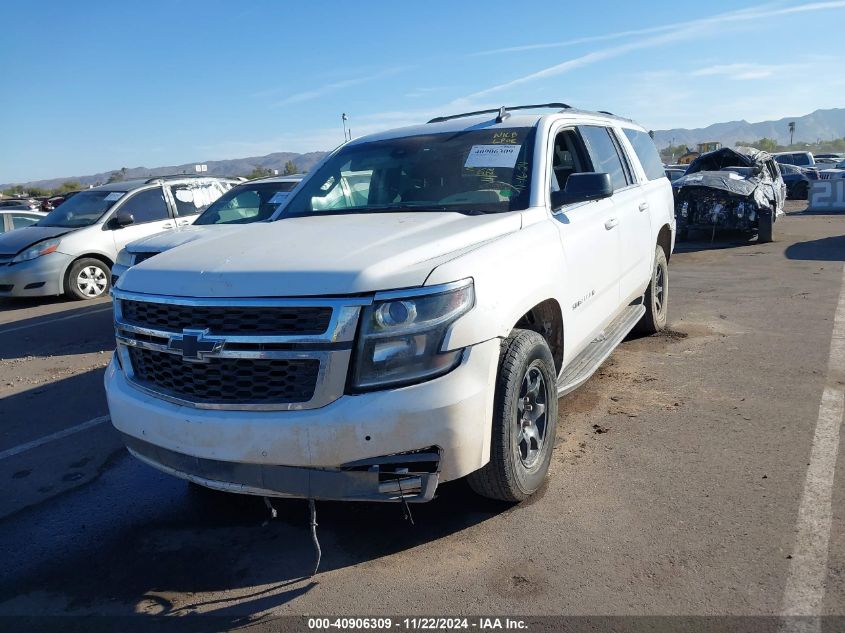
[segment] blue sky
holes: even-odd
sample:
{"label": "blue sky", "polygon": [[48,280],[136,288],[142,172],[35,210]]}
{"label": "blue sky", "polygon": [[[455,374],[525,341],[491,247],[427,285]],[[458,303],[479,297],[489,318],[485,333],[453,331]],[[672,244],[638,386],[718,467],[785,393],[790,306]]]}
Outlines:
{"label": "blue sky", "polygon": [[696,127],[736,118],[756,121],[805,114],[815,109],[845,106],[845,73],[841,68],[841,25],[845,19],[845,1],[737,2],[592,2],[538,1],[314,2],[185,0],[166,2],[39,2],[10,0],[0,5],[4,36],[0,57],[3,97],[0,101],[0,182],[79,175],[127,166],[153,166],[290,151],[328,150],[342,140],[340,113],[346,111],[354,136],[422,121],[440,114],[508,104],[561,101],[584,108],[603,109],[634,118],[649,128]]}

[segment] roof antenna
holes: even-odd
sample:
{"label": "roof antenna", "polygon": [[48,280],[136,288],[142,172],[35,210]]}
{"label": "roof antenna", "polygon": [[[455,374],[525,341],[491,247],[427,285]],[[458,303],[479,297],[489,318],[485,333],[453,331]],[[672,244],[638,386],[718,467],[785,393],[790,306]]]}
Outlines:
{"label": "roof antenna", "polygon": [[496,123],[500,123],[504,121],[504,119],[508,118],[510,115],[505,106],[501,106],[501,107],[496,118]]}
{"label": "roof antenna", "polygon": [[344,142],[351,140],[351,130],[348,130],[346,123],[348,120],[348,115],[344,112],[341,117],[342,118],[343,130]]}

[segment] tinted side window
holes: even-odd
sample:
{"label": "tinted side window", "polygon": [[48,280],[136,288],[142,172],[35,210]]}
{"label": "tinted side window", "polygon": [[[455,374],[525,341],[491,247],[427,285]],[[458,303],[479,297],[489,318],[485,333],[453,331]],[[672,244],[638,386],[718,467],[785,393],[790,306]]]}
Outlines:
{"label": "tinted side window", "polygon": [[161,186],[156,188],[140,192],[134,195],[124,203],[121,210],[131,213],[134,217],[136,224],[169,219],[169,212]]}
{"label": "tinted side window", "polygon": [[775,158],[776,161],[782,164],[794,164],[793,160],[791,155],[781,155],[776,157]]}
{"label": "tinted side window", "polygon": [[794,160],[794,164],[802,166],[807,166],[811,164],[810,159],[808,155],[804,153],[793,154]]}
{"label": "tinted side window", "polygon": [[598,172],[605,172],[609,174],[615,191],[625,187],[630,183],[628,183],[620,156],[607,128],[598,126],[582,126],[578,128],[584,140],[593,165],[593,171]]}
{"label": "tinted side window", "polygon": [[624,129],[625,134],[632,146],[642,166],[648,180],[654,180],[664,176],[664,169],[657,149],[651,137],[646,133],[638,130],[628,129]]}

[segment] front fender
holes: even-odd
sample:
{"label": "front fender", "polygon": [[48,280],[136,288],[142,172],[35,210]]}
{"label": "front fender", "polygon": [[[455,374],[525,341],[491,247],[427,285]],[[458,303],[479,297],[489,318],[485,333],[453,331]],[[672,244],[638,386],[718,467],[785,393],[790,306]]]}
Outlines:
{"label": "front fender", "polygon": [[456,322],[444,341],[444,351],[462,348],[495,338],[506,338],[518,320],[533,307],[548,299],[554,299],[561,305],[566,304],[562,299],[563,281],[566,277],[566,264],[561,247],[558,231],[550,221],[543,220],[495,240],[435,268],[425,285],[434,285],[469,277],[474,279],[476,302],[474,308]]}

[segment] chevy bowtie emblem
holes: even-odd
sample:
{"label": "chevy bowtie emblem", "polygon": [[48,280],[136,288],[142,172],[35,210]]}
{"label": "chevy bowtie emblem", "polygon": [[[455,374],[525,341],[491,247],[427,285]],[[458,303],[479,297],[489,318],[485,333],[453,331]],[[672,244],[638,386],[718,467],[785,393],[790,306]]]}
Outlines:
{"label": "chevy bowtie emblem", "polygon": [[222,339],[207,337],[208,330],[200,330],[184,329],[182,333],[171,336],[168,343],[168,348],[180,352],[182,356],[183,360],[190,362],[208,362],[207,356],[215,353],[221,350],[225,341]]}

